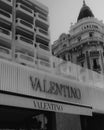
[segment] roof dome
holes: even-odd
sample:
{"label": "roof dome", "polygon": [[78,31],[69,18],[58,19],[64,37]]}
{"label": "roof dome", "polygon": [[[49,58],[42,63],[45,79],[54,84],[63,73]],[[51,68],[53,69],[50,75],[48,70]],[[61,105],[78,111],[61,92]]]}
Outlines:
{"label": "roof dome", "polygon": [[90,8],[86,5],[85,1],[83,1],[83,5],[80,11],[77,21],[78,21],[84,18],[89,17],[94,17],[94,16]]}

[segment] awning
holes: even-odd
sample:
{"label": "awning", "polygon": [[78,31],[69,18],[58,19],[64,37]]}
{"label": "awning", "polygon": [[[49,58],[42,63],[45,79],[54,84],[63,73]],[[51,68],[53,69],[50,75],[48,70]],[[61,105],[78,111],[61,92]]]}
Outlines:
{"label": "awning", "polygon": [[18,95],[14,95],[2,93],[0,93],[0,105],[12,106],[17,107],[24,108],[35,109],[40,110],[51,111],[63,113],[73,114],[82,115],[87,115],[91,116],[92,114],[92,108],[88,106],[79,106],[76,104],[61,103],[57,102],[44,100],[42,99],[38,99],[27,97],[20,96]]}

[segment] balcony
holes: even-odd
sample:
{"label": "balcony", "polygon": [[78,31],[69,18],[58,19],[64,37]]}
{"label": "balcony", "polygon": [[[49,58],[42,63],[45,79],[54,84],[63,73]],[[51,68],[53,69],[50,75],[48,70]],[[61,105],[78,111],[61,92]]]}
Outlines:
{"label": "balcony", "polygon": [[45,5],[45,8],[41,8],[38,6],[35,7],[36,12],[38,12],[43,15],[46,16],[48,15],[48,9]]}
{"label": "balcony", "polygon": [[30,56],[29,55],[18,52],[15,54],[15,56],[16,62],[22,64],[22,65],[26,65],[31,67],[35,67],[34,57]]}
{"label": "balcony", "polygon": [[16,6],[16,14],[18,17],[22,15],[23,19],[27,19],[25,20],[30,21],[31,24],[31,19],[33,22],[34,14],[33,10],[24,5],[20,3],[17,3]]}
{"label": "balcony", "polygon": [[31,2],[29,1],[31,0],[27,1],[29,0],[16,0],[17,3],[20,3],[30,8],[33,8],[33,3]]}
{"label": "balcony", "polygon": [[34,33],[34,26],[26,21],[23,20],[19,18],[17,18],[16,21],[16,26],[19,27],[20,27],[26,30]]}
{"label": "balcony", "polygon": [[10,6],[14,5],[13,4],[13,0],[0,0],[0,2]]}
{"label": "balcony", "polygon": [[101,68],[100,64],[97,64],[92,66],[93,71],[95,71],[99,73],[101,72]]}
{"label": "balcony", "polygon": [[38,27],[36,29],[36,35],[37,37],[45,39],[46,41],[50,41],[50,36],[48,32],[49,31],[46,31]]}
{"label": "balcony", "polygon": [[7,48],[0,46],[0,58],[8,60],[11,60],[12,59],[11,54],[11,50],[10,50]]}
{"label": "balcony", "polygon": [[22,28],[18,26],[16,26],[16,35],[20,35],[25,37],[31,40],[34,40],[34,33],[26,30],[27,29]]}
{"label": "balcony", "polygon": [[11,23],[12,23],[12,14],[8,13],[9,12],[2,10],[4,9],[0,9],[0,19],[2,19]]}
{"label": "balcony", "polygon": [[40,43],[37,43],[37,53],[42,54],[48,56],[52,55],[51,54],[49,47]]}
{"label": "balcony", "polygon": [[0,28],[0,41],[2,41],[11,42],[12,38],[12,32],[8,30],[1,27]]}
{"label": "balcony", "polygon": [[77,57],[77,62],[79,62],[85,60],[85,54],[82,54]]}
{"label": "balcony", "polygon": [[90,57],[99,57],[100,53],[99,51],[91,51],[90,53]]}
{"label": "balcony", "polygon": [[42,60],[46,62],[51,63],[51,53],[47,52],[47,54],[44,54],[40,52],[40,54],[37,50],[36,57],[36,58]]}
{"label": "balcony", "polygon": [[20,35],[16,35],[16,40],[15,38],[16,42],[16,45],[17,47],[22,49],[23,48],[24,48],[30,51],[34,50],[33,41],[29,39],[26,37]]}
{"label": "balcony", "polygon": [[43,60],[38,59],[37,63],[38,65],[38,69],[50,72],[52,71],[51,64],[50,63]]}
{"label": "balcony", "polygon": [[48,28],[49,26],[49,22],[48,17],[46,17],[43,15],[39,13],[35,13],[35,21],[37,26],[42,26],[44,28]]}
{"label": "balcony", "polygon": [[0,19],[0,27],[1,27],[8,30],[12,30],[12,23],[10,23],[2,19]]}

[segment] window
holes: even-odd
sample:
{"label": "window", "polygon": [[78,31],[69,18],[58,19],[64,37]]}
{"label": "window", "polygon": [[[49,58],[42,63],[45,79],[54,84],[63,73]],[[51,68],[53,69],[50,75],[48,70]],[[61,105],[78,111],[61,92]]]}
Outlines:
{"label": "window", "polygon": [[67,47],[66,43],[65,45],[64,43],[63,48]]}
{"label": "window", "polygon": [[89,37],[93,37],[94,36],[94,32],[89,32]]}
{"label": "window", "polygon": [[83,61],[80,63],[83,68],[84,66],[84,61]]}
{"label": "window", "polygon": [[68,53],[68,61],[72,60],[71,59],[71,57]]}
{"label": "window", "polygon": [[64,54],[63,59],[64,60],[66,61],[66,56]]}
{"label": "window", "polygon": [[78,39],[78,41],[81,41],[81,36],[79,36]]}
{"label": "window", "polygon": [[94,58],[93,61],[93,69],[100,69],[99,61],[98,58]]}
{"label": "window", "polygon": [[96,68],[97,66],[97,59],[93,59],[93,67]]}
{"label": "window", "polygon": [[63,41],[66,40],[66,37],[63,37]]}

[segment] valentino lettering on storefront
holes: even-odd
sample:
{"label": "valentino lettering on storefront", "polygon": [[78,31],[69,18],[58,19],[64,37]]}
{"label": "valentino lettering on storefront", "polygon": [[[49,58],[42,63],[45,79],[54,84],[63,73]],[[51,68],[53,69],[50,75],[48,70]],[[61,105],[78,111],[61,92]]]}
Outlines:
{"label": "valentino lettering on storefront", "polygon": [[38,100],[34,100],[33,103],[34,103],[34,107],[37,109],[47,110],[51,111],[55,111],[59,112],[63,111],[63,106],[61,105],[49,102],[40,101]]}
{"label": "valentino lettering on storefront", "polygon": [[73,86],[63,84],[53,81],[49,80],[51,81],[48,80],[33,76],[30,76],[30,79],[31,85],[34,91],[37,91],[50,94],[55,95],[61,96],[65,98],[71,98],[79,100],[81,100],[81,92],[79,88],[71,87]]}

